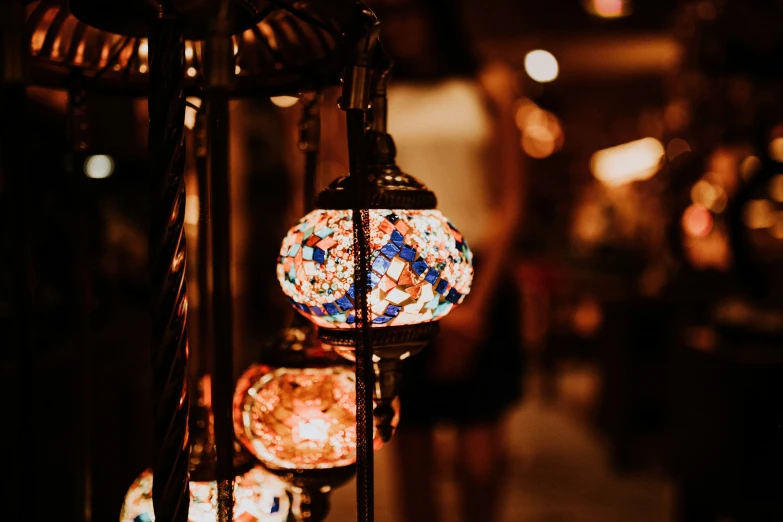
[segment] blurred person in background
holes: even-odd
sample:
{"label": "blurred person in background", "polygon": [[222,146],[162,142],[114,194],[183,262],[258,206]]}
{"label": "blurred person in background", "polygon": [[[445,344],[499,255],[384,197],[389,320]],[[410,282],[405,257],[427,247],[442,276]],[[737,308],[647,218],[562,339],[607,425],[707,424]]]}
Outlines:
{"label": "blurred person in background", "polygon": [[399,168],[421,179],[438,196],[439,208],[465,235],[475,255],[476,275],[469,298],[441,322],[441,333],[434,346],[407,362],[401,391],[402,419],[397,435],[398,486],[405,522],[433,522],[439,520],[437,488],[435,427],[443,424],[457,429],[457,446],[454,463],[465,522],[496,520],[504,481],[505,450],[503,422],[508,409],[521,397],[522,355],[519,327],[519,295],[510,270],[517,259],[513,246],[521,215],[523,191],[518,132],[513,120],[514,78],[509,69],[497,63],[483,68],[470,48],[460,22],[458,3],[441,0],[380,0],[369,4],[383,21],[383,44],[395,63],[389,90],[389,133],[396,139]]}

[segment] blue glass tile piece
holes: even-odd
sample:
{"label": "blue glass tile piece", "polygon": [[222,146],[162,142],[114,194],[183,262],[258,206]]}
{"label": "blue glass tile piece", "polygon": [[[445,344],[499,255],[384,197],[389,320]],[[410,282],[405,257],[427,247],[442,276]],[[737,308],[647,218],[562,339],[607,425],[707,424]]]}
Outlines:
{"label": "blue glass tile piece", "polygon": [[295,282],[296,276],[296,272],[293,266],[292,266],[288,273],[288,280],[291,282]]}
{"label": "blue glass tile piece", "polygon": [[385,256],[390,259],[394,258],[400,251],[400,248],[393,243],[389,242],[381,249],[381,253]]}
{"label": "blue glass tile piece", "polygon": [[384,257],[378,256],[375,260],[372,265],[372,270],[380,274],[384,274],[392,262]]}
{"label": "blue glass tile piece", "polygon": [[399,306],[393,305],[389,304],[391,305],[388,305],[384,313],[384,315],[388,316],[395,317],[400,313],[401,307]]}
{"label": "blue glass tile piece", "polygon": [[306,314],[310,315],[310,310],[308,306],[303,304],[296,304],[297,307]]}
{"label": "blue glass tile piece", "polygon": [[425,277],[425,280],[431,284],[435,284],[440,274],[436,269],[432,268],[430,268]]}
{"label": "blue glass tile piece", "polygon": [[319,248],[315,248],[313,254],[313,260],[321,264],[324,264],[325,260],[325,251]]}
{"label": "blue glass tile piece", "polygon": [[146,513],[142,513],[134,518],[132,522],[152,522],[153,520],[150,514]]}
{"label": "blue glass tile piece", "polygon": [[347,324],[355,324],[356,320],[356,318],[354,314],[350,314],[352,315],[348,315],[346,321]]}
{"label": "blue glass tile piece", "polygon": [[352,283],[347,290],[347,294],[351,299],[355,299],[355,291],[354,286]]}
{"label": "blue glass tile piece", "polygon": [[436,309],[439,304],[440,296],[436,295],[431,301],[424,305],[424,308],[433,310]]}
{"label": "blue glass tile piece", "polygon": [[422,258],[418,258],[420,259],[418,260],[411,265],[413,269],[418,275],[422,275],[427,269],[428,268],[426,262]]}
{"label": "blue glass tile piece", "polygon": [[387,220],[391,222],[392,223],[396,223],[399,219],[399,218],[396,214],[392,213],[386,216],[385,216]]}
{"label": "blue glass tile piece", "polygon": [[377,324],[384,324],[388,322],[393,319],[393,317],[387,316],[378,316],[380,317],[375,317],[372,321],[372,323]]}
{"label": "blue glass tile piece", "polygon": [[324,316],[325,314],[324,310],[320,307],[316,306],[311,306],[310,309],[313,315],[320,317]]}
{"label": "blue glass tile piece", "polygon": [[343,311],[352,309],[353,307],[353,303],[345,296],[342,297],[336,300],[336,303]]}
{"label": "blue glass tile piece", "polygon": [[313,233],[314,229],[314,227],[310,227],[305,230],[303,236],[303,240],[307,240]]}
{"label": "blue glass tile piece", "polygon": [[340,311],[336,304],[332,303],[327,303],[323,305],[323,306],[326,311],[329,315],[336,315],[340,313]]}
{"label": "blue glass tile piece", "polygon": [[368,285],[371,289],[378,285],[380,281],[380,276],[379,276],[373,272],[368,273]]}
{"label": "blue glass tile piece", "polygon": [[299,243],[295,243],[297,244],[292,244],[287,253],[287,256],[291,257],[295,257],[301,246]]}
{"label": "blue glass tile piece", "polygon": [[401,248],[400,257],[404,260],[409,262],[413,262],[415,258],[416,254],[416,250],[414,248],[404,244]]}
{"label": "blue glass tile piece", "polygon": [[346,321],[346,314],[342,313],[339,313],[339,314],[332,316],[331,317],[335,323],[345,323]]}
{"label": "blue glass tile piece", "polygon": [[279,512],[280,508],[280,498],[276,496],[274,497],[273,498],[273,503],[270,510],[270,514]]}
{"label": "blue glass tile piece", "polygon": [[322,239],[327,237],[332,234],[334,230],[328,227],[324,227],[322,228],[316,232],[316,235]]}
{"label": "blue glass tile piece", "polygon": [[446,300],[454,304],[456,304],[459,300],[461,296],[462,295],[453,288],[451,289],[450,289],[446,297]]}
{"label": "blue glass tile piece", "polygon": [[435,288],[435,291],[440,294],[443,294],[448,286],[448,282],[446,280],[442,279],[440,281]]}
{"label": "blue glass tile piece", "polygon": [[391,241],[398,247],[402,247],[404,241],[404,237],[398,230],[394,229],[392,232],[391,237]]}
{"label": "blue glass tile piece", "polygon": [[302,257],[304,260],[311,261],[313,260],[313,256],[314,250],[312,247],[308,246],[304,246],[302,249]]}

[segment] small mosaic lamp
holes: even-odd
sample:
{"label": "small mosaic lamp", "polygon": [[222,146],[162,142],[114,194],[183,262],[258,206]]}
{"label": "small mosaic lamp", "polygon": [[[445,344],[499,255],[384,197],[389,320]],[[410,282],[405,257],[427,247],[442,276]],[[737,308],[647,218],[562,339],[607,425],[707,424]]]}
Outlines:
{"label": "small mosaic lamp", "polygon": [[[343,484],[354,476],[356,457],[356,418],[355,373],[345,360],[324,347],[317,338],[313,325],[295,325],[282,331],[275,343],[277,350],[265,357],[272,365],[253,365],[239,378],[234,399],[234,418],[236,435],[241,444],[255,456],[265,468],[288,484],[292,499],[291,512],[295,519],[315,522],[324,518],[328,511],[330,490]],[[383,444],[377,436],[374,444],[376,449]]]}
{"label": "small mosaic lamp", "polygon": [[346,367],[316,368],[283,368],[273,369],[260,364],[250,368],[242,379],[244,385],[237,389],[239,413],[237,434],[241,442],[267,467],[275,469],[325,469],[352,465],[355,460],[356,438],[356,421],[355,380],[353,372]]}
{"label": "small mosaic lamp", "polygon": [[[369,238],[371,257],[367,283],[374,359],[379,385],[375,398],[388,405],[396,393],[400,361],[418,352],[438,334],[437,322],[464,300],[470,289],[473,276],[472,254],[462,233],[436,209],[436,196],[414,178],[400,171],[395,162],[396,151],[392,138],[385,132],[372,131],[368,134],[370,157]],[[357,334],[354,266],[353,231],[353,177],[347,176],[335,181],[318,196],[318,209],[309,213],[290,229],[281,246],[277,267],[277,276],[283,290],[296,310],[318,326],[321,339],[346,358],[353,360]]]}
{"label": "small mosaic lamp", "polygon": [[[283,522],[287,519],[289,511],[289,500],[283,484],[275,477],[257,466],[236,478],[234,490],[235,499],[234,518],[236,522]],[[126,495],[120,516],[120,522],[154,522],[155,518],[153,510],[152,493],[153,474],[151,469],[147,469],[134,481]],[[190,491],[189,522],[214,522],[217,518],[217,486],[215,481],[206,482],[190,481]]]}

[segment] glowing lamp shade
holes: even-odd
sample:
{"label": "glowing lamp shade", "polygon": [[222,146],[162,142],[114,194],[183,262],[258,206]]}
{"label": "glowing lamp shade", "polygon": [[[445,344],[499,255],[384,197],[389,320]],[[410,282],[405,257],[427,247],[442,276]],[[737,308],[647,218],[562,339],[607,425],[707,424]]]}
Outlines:
{"label": "glowing lamp shade", "polygon": [[355,376],[351,370],[342,366],[322,368],[280,368],[272,370],[264,366],[257,365],[250,368],[240,380],[235,396],[234,417],[238,439],[264,464],[272,469],[326,469],[350,465],[356,461],[356,426]]}
{"label": "glowing lamp shade", "polygon": [[[441,319],[456,305],[462,302],[469,291],[473,276],[472,253],[459,231],[437,210],[401,210],[373,209],[369,211],[370,229],[371,270],[368,275],[372,327],[412,325]],[[277,267],[277,276],[283,290],[298,311],[322,328],[351,328],[355,326],[353,234],[352,212],[348,210],[320,210],[311,211],[289,231],[282,244]]]}
{"label": "glowing lamp shade", "polygon": [[[289,512],[289,500],[283,484],[276,478],[257,467],[236,478],[234,491],[235,497],[234,520],[238,522],[282,522],[286,520]],[[152,498],[152,488],[153,476],[152,471],[147,469],[134,482],[127,493],[120,516],[120,522],[155,522]],[[215,522],[217,514],[217,487],[215,482],[190,482],[190,501],[188,522]]]}

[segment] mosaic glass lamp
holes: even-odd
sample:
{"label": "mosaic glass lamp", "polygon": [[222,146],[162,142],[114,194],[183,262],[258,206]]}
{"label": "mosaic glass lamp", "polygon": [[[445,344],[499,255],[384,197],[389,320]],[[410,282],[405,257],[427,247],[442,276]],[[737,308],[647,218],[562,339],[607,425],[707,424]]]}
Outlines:
{"label": "mosaic glass lamp", "polygon": [[[265,468],[288,484],[292,499],[291,512],[295,519],[314,522],[323,519],[328,511],[329,490],[347,482],[355,474],[356,450],[356,417],[355,376],[352,366],[319,341],[312,325],[303,321],[281,331],[264,358],[270,365],[253,365],[239,378],[234,399],[234,418],[236,435],[241,444],[255,456]],[[376,449],[382,445],[380,438],[375,438]]]}
{"label": "mosaic glass lamp", "polygon": [[[437,322],[463,301],[469,292],[473,276],[472,255],[465,239],[456,227],[436,209],[436,196],[414,178],[400,171],[395,162],[396,153],[393,141],[387,133],[372,131],[368,136],[371,157],[369,175],[371,188],[369,201],[371,265],[367,280],[375,361],[404,359],[420,350],[437,334]],[[355,294],[352,207],[353,179],[348,176],[337,180],[319,195],[318,208],[305,216],[288,232],[281,246],[277,267],[278,280],[295,309],[318,326],[321,339],[350,360],[358,331],[355,326]]]}
{"label": "mosaic glass lamp", "polygon": [[242,443],[267,467],[282,469],[323,469],[351,465],[355,460],[356,435],[355,426],[356,417],[355,380],[353,372],[346,367],[318,368],[283,368],[273,369],[263,366],[253,366],[246,372],[247,385],[238,390],[240,405],[238,435]]}
{"label": "mosaic glass lamp", "polygon": [[[238,380],[234,398],[234,420],[237,439],[269,470],[309,470],[330,469],[354,465],[356,458],[356,416],[355,373],[353,367],[320,342],[313,326],[306,324],[283,329],[274,343],[277,350],[263,358],[271,364],[257,364],[250,367]],[[384,442],[377,431],[374,446],[378,449]],[[395,425],[400,413],[395,409]]]}
{"label": "mosaic glass lamp", "polygon": [[[289,501],[284,485],[275,477],[258,467],[254,467],[236,479],[234,492],[235,496],[234,519],[239,522],[283,522],[287,519],[289,511]],[[120,522],[155,522],[152,498],[152,487],[153,477],[152,470],[147,469],[132,484],[125,498],[120,517]],[[217,514],[217,482],[204,482],[190,481],[190,495],[189,522],[215,522]]]}

